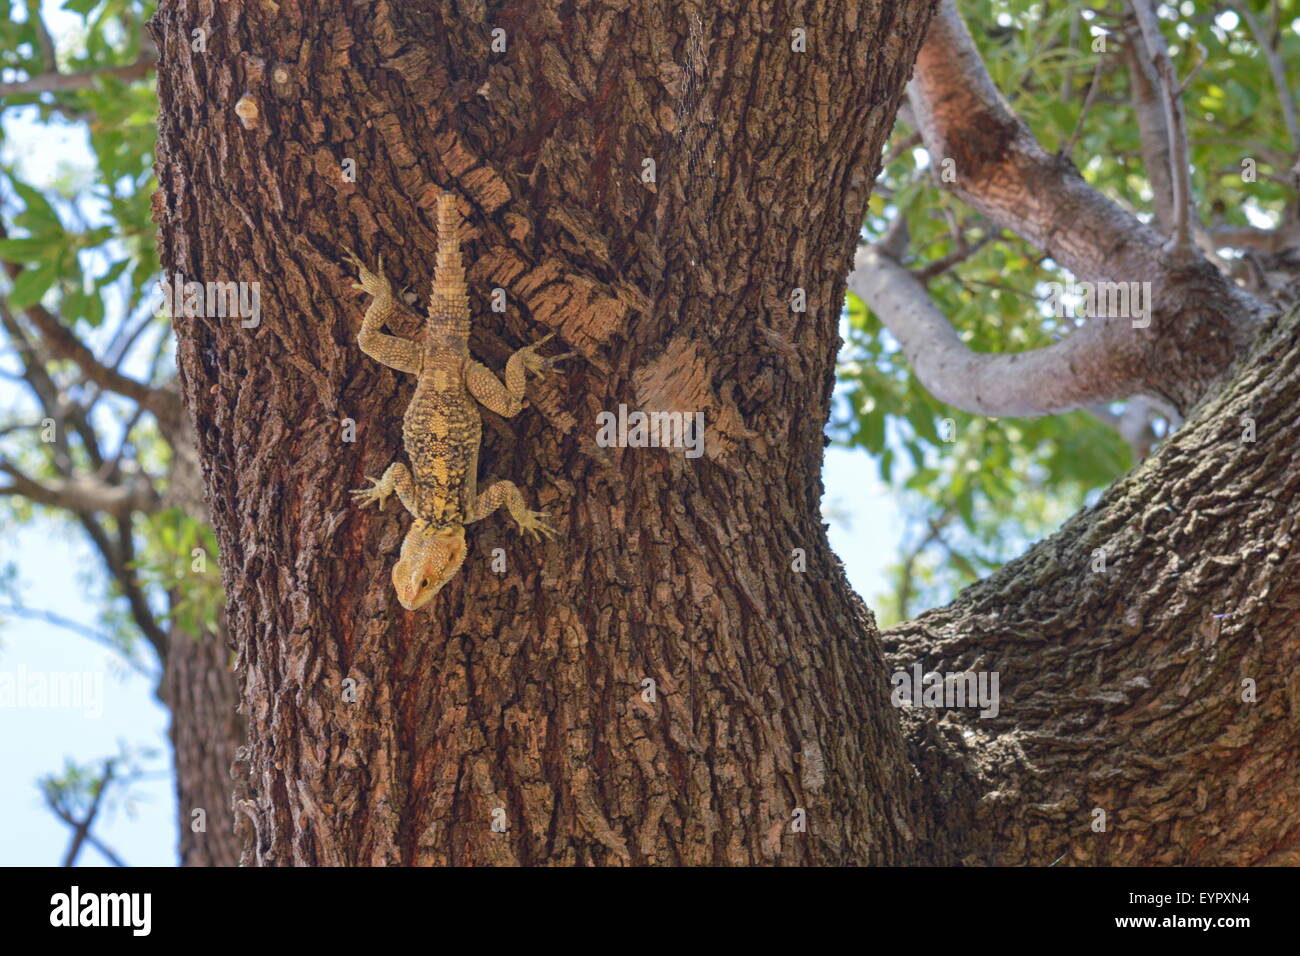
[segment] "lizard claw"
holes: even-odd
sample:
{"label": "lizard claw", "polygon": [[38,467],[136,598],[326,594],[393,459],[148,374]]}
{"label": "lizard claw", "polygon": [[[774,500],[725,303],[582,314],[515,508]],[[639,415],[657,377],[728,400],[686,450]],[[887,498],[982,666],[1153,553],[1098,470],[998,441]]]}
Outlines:
{"label": "lizard claw", "polygon": [[539,355],[537,350],[557,334],[552,332],[533,344],[521,350],[522,360],[525,369],[540,378],[545,377],[546,371],[553,367],[555,363],[575,353],[570,352],[554,358],[546,358]]}
{"label": "lizard claw", "polygon": [[357,270],[359,282],[353,284],[354,289],[370,294],[377,297],[387,295],[391,297],[392,293],[391,284],[383,272],[383,255],[379,256],[376,270],[372,272],[352,250],[345,250],[348,259]]}
{"label": "lizard claw", "polygon": [[557,356],[556,356],[545,359],[545,365],[549,368],[562,361],[572,357],[577,354],[575,351],[570,351]]}
{"label": "lizard claw", "polygon": [[523,353],[522,363],[526,371],[531,373],[539,378],[544,378],[547,367],[546,360],[531,350],[528,350]]}
{"label": "lizard claw", "polygon": [[382,489],[380,480],[366,475],[364,479],[372,483],[372,487],[351,490],[350,493],[359,507],[364,508],[373,503],[378,503],[378,511],[383,511],[387,498],[393,492]]}
{"label": "lizard claw", "polygon": [[544,512],[537,512],[526,510],[518,521],[520,533],[528,535],[532,540],[542,540],[556,536],[558,532],[545,522],[550,517]]}

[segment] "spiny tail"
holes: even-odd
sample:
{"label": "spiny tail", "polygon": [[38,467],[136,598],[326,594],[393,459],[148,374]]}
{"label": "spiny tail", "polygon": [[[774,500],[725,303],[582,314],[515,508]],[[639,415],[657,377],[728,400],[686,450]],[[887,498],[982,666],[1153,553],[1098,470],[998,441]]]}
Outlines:
{"label": "spiny tail", "polygon": [[470,316],[464,270],[461,256],[459,233],[460,219],[454,195],[445,191],[438,199],[438,236],[435,272],[429,306],[429,316],[432,323],[467,335]]}

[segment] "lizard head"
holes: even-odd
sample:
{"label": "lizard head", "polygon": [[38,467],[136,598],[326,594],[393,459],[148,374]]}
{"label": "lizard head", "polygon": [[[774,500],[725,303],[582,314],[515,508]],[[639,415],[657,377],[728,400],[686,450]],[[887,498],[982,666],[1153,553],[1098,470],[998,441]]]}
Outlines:
{"label": "lizard head", "polygon": [[456,573],[464,562],[467,552],[464,529],[459,526],[436,529],[429,527],[422,521],[416,521],[404,540],[399,559],[393,566],[392,579],[400,603],[406,610],[416,610],[428,604],[441,589]]}

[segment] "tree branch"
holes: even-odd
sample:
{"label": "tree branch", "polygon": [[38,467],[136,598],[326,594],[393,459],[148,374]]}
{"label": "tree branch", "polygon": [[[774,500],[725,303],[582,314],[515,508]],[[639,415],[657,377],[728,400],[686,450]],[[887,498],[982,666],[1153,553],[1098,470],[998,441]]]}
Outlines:
{"label": "tree branch", "polygon": [[[162,661],[167,659],[168,637],[160,627],[130,565],[133,550],[130,545],[130,511],[117,519],[127,540],[125,545],[116,548],[96,516],[97,511],[72,511],[99,553],[109,572],[119,584],[126,599],[133,619]],[[43,360],[23,329],[0,299],[0,322],[11,337],[24,369],[23,376],[48,414],[59,421],[65,407],[58,388],[43,367]],[[82,440],[93,465],[98,468],[104,464],[95,432],[78,408],[67,413]],[[73,464],[66,437],[59,427],[53,449],[54,463],[65,481],[71,480]],[[176,393],[170,393],[179,415],[184,413]],[[147,511],[156,508],[157,495],[149,491],[151,504]],[[178,435],[184,423],[179,417],[175,422]],[[159,423],[166,433],[167,424],[159,416]]]}
{"label": "tree branch", "polygon": [[41,504],[82,513],[107,513],[123,519],[133,512],[152,512],[157,510],[159,501],[151,486],[142,481],[129,485],[108,484],[90,475],[53,478],[38,481],[27,476],[9,462],[0,458],[0,472],[8,475],[13,479],[12,484],[0,487],[0,495],[21,495]]}
{"label": "tree branch", "polygon": [[1082,131],[1086,117],[1097,95],[1106,59],[1104,54],[1098,57],[1091,81],[1074,128],[1068,140],[1058,151],[1059,155],[1067,159],[1071,157],[1074,146]]}
{"label": "tree branch", "polygon": [[1278,51],[1271,43],[1262,25],[1251,10],[1248,3],[1234,4],[1232,9],[1240,14],[1250,30],[1268,65],[1280,101],[1284,124],[1287,130],[1293,151],[1300,153],[1300,124],[1297,120],[1296,102],[1287,79],[1285,66]]}
{"label": "tree branch", "polygon": [[1300,229],[1294,226],[1290,229],[1264,229],[1248,226],[1219,225],[1208,228],[1208,237],[1215,246],[1236,249],[1251,249],[1270,254],[1276,254],[1289,247],[1300,244]]}
{"label": "tree branch", "polygon": [[[102,801],[114,775],[114,761],[110,760],[106,762],[104,775],[94,793],[93,799],[85,817],[81,822],[59,813],[59,815],[74,828],[73,836],[64,859],[63,866],[70,867],[74,865],[82,844],[86,841],[100,808]],[[57,810],[54,800],[49,800],[51,806]]]}
{"label": "tree branch", "polygon": [[153,407],[161,400],[157,390],[99,362],[91,351],[48,310],[38,304],[24,309],[23,313],[40,334],[43,342],[53,358],[71,360],[88,380],[102,388],[127,397],[149,408]]}
{"label": "tree branch", "polygon": [[129,520],[118,521],[117,531],[118,565],[120,572],[116,576],[122,587],[134,619],[158,652],[160,663],[167,660],[169,637],[159,626],[135,572],[136,557],[135,544]]}
{"label": "tree branch", "polygon": [[1091,322],[1055,345],[1015,354],[979,354],[971,352],[930,299],[920,282],[905,268],[873,246],[861,247],[848,286],[873,309],[901,344],[919,380],[938,400],[974,414],[997,416],[1033,416],[1057,413],[1138,394],[1146,387],[1137,333],[1127,321],[1101,320]]}
{"label": "tree branch", "polygon": [[1000,237],[997,231],[987,231],[978,239],[972,243],[967,240],[964,231],[959,235],[956,248],[951,252],[942,257],[927,264],[915,273],[917,280],[924,285],[973,256],[991,241]]}
{"label": "tree branch", "polygon": [[[1000,675],[1000,713],[987,718],[970,708],[900,710],[938,831],[931,839],[962,833],[973,860],[1001,865],[1045,865],[1065,854],[1077,865],[1294,865],[1300,861],[1300,806],[1294,801],[1300,744],[1289,722],[1291,688],[1300,660],[1296,623],[1300,554],[1293,543],[1300,472],[1293,459],[1300,429],[1294,410],[1300,393],[1300,313],[1294,312],[1269,326],[1235,377],[1141,465],[1028,553],[960,594],[953,603],[882,633],[890,665],[949,675],[972,671]],[[1247,415],[1265,440],[1242,442],[1241,420]],[[1097,833],[1098,808],[1106,813],[1106,831]]]}
{"label": "tree branch", "polygon": [[1148,456],[1158,437],[1153,426],[1153,416],[1159,413],[1157,406],[1150,400],[1139,396],[1129,400],[1121,413],[1112,412],[1106,405],[1089,406],[1087,410],[1092,416],[1111,428],[1129,445],[1135,466]]}
{"label": "tree branch", "polygon": [[57,56],[54,41],[44,20],[38,9],[28,8],[33,11],[29,15],[33,17],[39,46],[46,71],[52,73],[58,70]]}
{"label": "tree branch", "polygon": [[1152,210],[1156,225],[1161,232],[1167,234],[1173,230],[1173,184],[1170,177],[1171,167],[1168,132],[1165,114],[1157,89],[1158,82],[1154,69],[1146,53],[1136,21],[1130,21],[1126,26],[1126,41],[1124,48],[1130,83],[1130,99],[1138,127],[1146,175],[1152,191]]}
{"label": "tree branch", "polygon": [[1009,107],[993,83],[952,0],[942,0],[918,57],[908,94],[923,140],[936,165],[952,158],[957,178],[948,186],[969,205],[1038,247],[1081,280],[1137,281],[1150,278],[1158,268],[1163,240],[1155,231],[1086,183],[1069,162],[1046,151]]}
{"label": "tree branch", "polygon": [[[171,431],[183,410],[177,395],[164,389],[153,388],[101,363],[90,350],[45,307],[38,303],[24,309],[23,313],[40,334],[43,344],[52,357],[73,361],[86,378],[100,387],[136,401],[155,414],[165,431]],[[22,264],[6,261],[3,268],[11,280],[16,280],[23,270]],[[8,230],[0,222],[0,238],[8,238]]]}
{"label": "tree branch", "polygon": [[[944,185],[988,219],[1026,238],[1081,281],[1141,283],[1151,305],[1151,325],[1147,331],[1145,365],[1134,367],[1131,355],[1118,357],[1111,367],[1124,370],[1113,384],[1146,380],[1149,394],[1171,402],[1180,412],[1191,407],[1246,349],[1264,317],[1273,311],[1269,304],[1237,287],[1199,255],[1186,262],[1168,254],[1161,234],[1088,184],[1067,159],[1048,153],[1012,111],[994,85],[952,0],[942,0],[917,59],[909,91],[912,113],[935,166],[957,173]],[[1130,338],[1111,331],[1100,337],[1128,343]],[[1016,407],[1043,408],[1044,402],[1029,401]]]}
{"label": "tree branch", "polygon": [[10,337],[16,354],[22,364],[21,378],[32,391],[45,414],[56,422],[55,439],[52,448],[55,465],[65,474],[72,469],[71,451],[63,425],[70,420],[96,468],[102,463],[94,431],[79,410],[64,401],[62,392],[44,368],[44,361],[28,334],[8,308],[4,300],[0,297],[0,324]]}
{"label": "tree branch", "polygon": [[1130,0],[1130,5],[1137,17],[1150,59],[1154,68],[1162,99],[1169,145],[1170,179],[1173,191],[1172,232],[1168,252],[1177,259],[1187,261],[1196,255],[1190,227],[1191,189],[1187,138],[1181,98],[1182,90],[1169,57],[1167,46],[1158,24],[1152,0]]}
{"label": "tree branch", "polygon": [[150,53],[130,64],[113,67],[104,67],[72,73],[47,72],[22,80],[0,85],[0,97],[9,97],[32,93],[65,92],[88,88],[100,77],[111,77],[128,81],[144,77],[153,70],[156,64],[156,57]]}
{"label": "tree branch", "polygon": [[124,654],[124,649],[109,636],[70,618],[49,610],[28,608],[17,604],[0,604],[0,614],[10,614],[32,620],[39,620],[83,637],[96,643],[125,658],[127,664],[137,673],[152,680],[158,680],[159,674],[149,669],[129,654]]}
{"label": "tree branch", "polygon": [[[90,831],[86,830],[84,834],[84,842],[97,850],[115,867],[126,867],[124,860]],[[51,811],[62,821],[77,831],[81,825],[69,814],[49,801],[47,796],[47,802],[50,806]],[[75,862],[75,854],[73,858]]]}

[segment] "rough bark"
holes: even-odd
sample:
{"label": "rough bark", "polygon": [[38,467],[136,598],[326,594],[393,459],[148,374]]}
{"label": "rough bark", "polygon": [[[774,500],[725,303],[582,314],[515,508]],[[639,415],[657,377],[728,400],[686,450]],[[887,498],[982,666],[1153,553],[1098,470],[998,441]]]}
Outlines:
{"label": "rough bark", "polygon": [[[261,864],[892,862],[918,858],[915,791],[871,618],[849,589],[819,521],[820,470],[844,284],[879,156],[931,8],[930,0],[717,6],[699,3],[224,3],[169,0],[155,19],[161,103],[157,211],[164,267],[198,281],[260,281],[262,325],[199,317],[177,324],[183,392],[195,420],[222,561],[249,736],[240,764],[241,809],[253,832],[244,859]],[[499,517],[471,527],[467,566],[425,612],[402,612],[387,579],[405,521],[352,508],[345,493],[400,455],[400,418],[412,385],[363,357],[354,342],[362,313],[342,258],[348,246],[422,292],[431,278],[434,200],[444,187],[461,196],[477,357],[499,369],[508,352],[553,330],[576,354],[510,423],[486,413],[480,476],[511,479],[558,518],[559,541],[529,546]],[[706,455],[696,460],[668,450],[596,447],[596,415],[620,407],[706,414]],[[507,291],[505,316],[487,308],[494,286]],[[807,29],[807,53],[791,51],[793,29]],[[493,548],[505,549],[507,571],[492,573]],[[496,27],[506,30],[507,52],[491,52]],[[807,294],[807,312],[790,310],[794,288]],[[645,158],[656,162],[657,183],[642,182]],[[206,29],[206,52],[192,49],[192,30]],[[356,182],[342,175],[342,160],[356,160]]]}
{"label": "rough bark", "polygon": [[[1001,716],[893,711],[872,619],[850,592],[818,521],[819,473],[841,298],[870,181],[929,4],[834,3],[805,25],[796,8],[733,12],[669,4],[562,8],[543,4],[402,9],[171,3],[159,9],[161,121],[158,216],[165,265],[194,279],[261,281],[262,326],[199,317],[179,325],[181,382],[195,421],[223,562],[249,738],[238,766],[250,864],[1003,862],[1296,863],[1295,755],[1295,493],[1300,358],[1294,317],[1278,321],[1224,389],[1202,403],[1185,429],[1060,533],[956,601],[886,635],[891,664],[1000,671]],[[352,246],[419,290],[427,287],[434,243],[433,200],[444,186],[462,196],[478,356],[498,368],[509,351],[554,329],[580,355],[510,423],[487,415],[480,475],[512,479],[558,516],[559,541],[525,547],[502,518],[472,527],[466,569],[425,612],[401,612],[386,578],[405,522],[351,509],[344,494],[396,458],[409,383],[363,359],[353,341],[361,319],[341,250]],[[706,456],[595,446],[595,415],[619,407],[706,412]],[[788,28],[809,26],[809,53],[791,55]],[[489,54],[492,27],[506,28],[509,52]],[[510,297],[504,317],[485,305],[497,285]],[[807,290],[808,312],[789,311],[792,288]],[[646,156],[659,166],[653,189],[639,180]],[[1092,808],[1108,810],[1109,830],[1093,834]],[[1241,701],[1242,677],[1257,681],[1258,703]],[[210,30],[205,54],[190,47],[194,27]],[[1254,418],[1258,441],[1242,444],[1243,414]],[[356,183],[339,174],[344,157],[357,160]],[[503,548],[509,569],[492,573],[493,548]],[[1108,551],[1107,571],[1090,570],[1098,547]],[[790,827],[802,807],[808,832]]]}
{"label": "rough bark", "polygon": [[[160,696],[172,714],[168,733],[172,744],[178,800],[179,855],[182,866],[237,866],[241,858],[241,841],[235,827],[232,770],[238,748],[244,740],[244,722],[238,711],[239,691],[233,670],[225,614],[221,614],[216,632],[194,635],[173,624],[168,629]],[[185,413],[174,422],[170,439],[173,451],[165,506],[181,508],[188,514],[210,520],[203,496],[203,482],[195,436]],[[203,829],[196,830],[193,810],[204,810]]]}
{"label": "rough bark", "polygon": [[[963,709],[906,712],[912,755],[927,791],[924,819],[938,824],[933,839],[967,862],[1018,864],[1294,865],[1300,862],[1300,806],[1295,799],[1300,752],[1300,592],[1300,557],[1295,548],[1300,490],[1300,314],[1297,310],[1268,329],[1231,383],[1207,401],[1159,451],[1051,537],[948,605],[883,634],[890,662],[910,673],[914,661],[938,673],[978,670],[1000,673],[1001,711],[990,720]],[[1107,811],[1106,831],[1093,831],[1096,807]],[[1254,682],[1255,701],[1246,700],[1246,679]],[[1096,570],[1098,549],[1105,552],[1104,570]]]}

